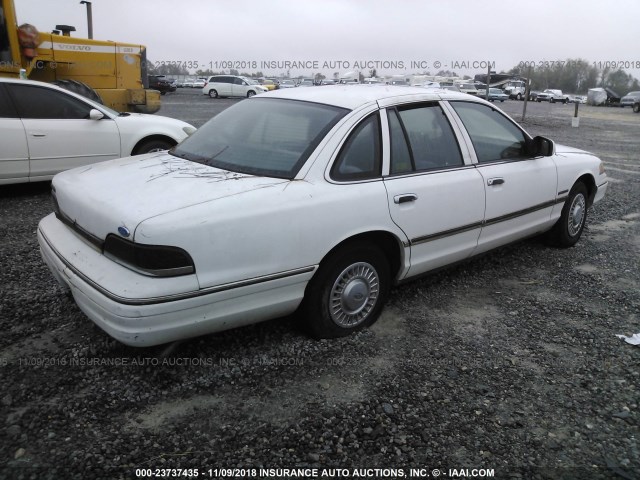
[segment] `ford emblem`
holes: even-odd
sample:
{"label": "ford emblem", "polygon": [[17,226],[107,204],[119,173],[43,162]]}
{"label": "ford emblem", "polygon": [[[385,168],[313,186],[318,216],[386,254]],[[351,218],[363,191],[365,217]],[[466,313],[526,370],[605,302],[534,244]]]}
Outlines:
{"label": "ford emblem", "polygon": [[130,236],[130,232],[128,228],[124,226],[119,226],[118,229],[119,234],[123,236],[124,237],[128,237]]}

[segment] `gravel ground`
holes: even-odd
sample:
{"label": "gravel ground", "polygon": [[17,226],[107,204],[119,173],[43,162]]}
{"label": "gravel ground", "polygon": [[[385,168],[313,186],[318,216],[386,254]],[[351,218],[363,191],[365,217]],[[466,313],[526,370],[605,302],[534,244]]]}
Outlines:
{"label": "gravel ground", "polygon": [[[581,107],[581,127],[571,128],[572,105],[529,104],[524,128],[563,143],[592,151],[605,160],[611,183],[606,200],[591,210],[585,233],[576,248],[555,250],[534,239],[504,248],[470,262],[394,289],[380,321],[370,329],[348,338],[314,342],[299,332],[294,316],[163,347],[135,349],[118,344],[92,324],[58,287],[40,258],[35,233],[38,221],[51,211],[49,184],[0,187],[0,439],[0,478],[136,478],[136,468],[199,468],[199,478],[230,478],[216,469],[304,468],[349,469],[330,474],[353,477],[361,468],[424,469],[423,474],[447,478],[473,475],[472,469],[493,469],[497,478],[640,478],[640,389],[640,351],[614,335],[640,333],[640,188],[640,116],[627,109]],[[234,100],[218,101],[181,90],[164,98],[163,114],[200,124]],[[498,105],[520,120],[523,103],[513,101]],[[399,477],[398,471],[372,471],[379,478]],[[236,478],[260,476],[240,471]]]}

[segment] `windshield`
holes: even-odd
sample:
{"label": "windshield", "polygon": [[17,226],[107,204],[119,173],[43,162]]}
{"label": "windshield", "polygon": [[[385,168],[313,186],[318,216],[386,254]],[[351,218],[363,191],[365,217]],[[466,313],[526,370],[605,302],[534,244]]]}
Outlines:
{"label": "windshield", "polygon": [[207,165],[235,172],[282,178],[294,178],[308,157],[326,134],[342,117],[348,113],[348,109],[301,101],[277,99],[254,99],[242,101],[218,114],[175,148],[170,153],[176,156]]}

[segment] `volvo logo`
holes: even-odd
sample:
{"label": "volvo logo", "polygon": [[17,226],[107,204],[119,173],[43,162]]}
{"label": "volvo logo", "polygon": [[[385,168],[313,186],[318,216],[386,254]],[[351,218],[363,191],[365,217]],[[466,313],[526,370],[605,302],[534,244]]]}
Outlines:
{"label": "volvo logo", "polygon": [[130,232],[128,228],[124,226],[120,226],[119,228],[118,226],[118,233],[124,237],[128,237],[130,236]]}

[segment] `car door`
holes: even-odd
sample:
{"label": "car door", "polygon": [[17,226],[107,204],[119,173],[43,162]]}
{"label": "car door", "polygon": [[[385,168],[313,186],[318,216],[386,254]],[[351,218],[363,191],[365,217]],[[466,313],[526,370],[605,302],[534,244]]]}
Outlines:
{"label": "car door", "polygon": [[384,179],[392,219],[405,233],[409,240],[411,259],[408,277],[469,257],[475,250],[483,221],[485,194],[482,177],[465,157],[453,127],[438,102],[429,102],[416,105],[386,108],[389,137],[389,173]]}
{"label": "car door", "polygon": [[23,124],[18,116],[13,104],[10,99],[4,85],[0,83],[0,184],[22,181],[27,181],[29,174],[29,164],[27,140]]}
{"label": "car door", "polygon": [[543,156],[533,158],[526,153],[526,145],[530,141],[524,132],[512,121],[496,109],[479,103],[457,101],[450,103],[464,125],[473,147],[477,162],[477,170],[482,175],[486,194],[486,207],[484,223],[478,244],[478,253],[538,232],[548,227],[557,195],[557,173],[553,158]]}
{"label": "car door", "polygon": [[232,87],[233,91],[233,96],[240,97],[246,97],[248,89],[248,85],[246,81],[239,77],[232,77],[233,83]]}
{"label": "car door", "polygon": [[44,86],[13,83],[7,85],[12,98],[24,125],[29,152],[29,178],[47,177],[68,169],[120,157],[120,135],[115,121],[107,117],[97,120],[89,119],[89,113],[93,107],[79,99],[62,91]]}
{"label": "car door", "polygon": [[224,97],[232,96],[233,92],[232,93],[232,88],[231,81],[230,77],[224,76],[219,76],[214,78],[214,87],[217,91],[219,96]]}

